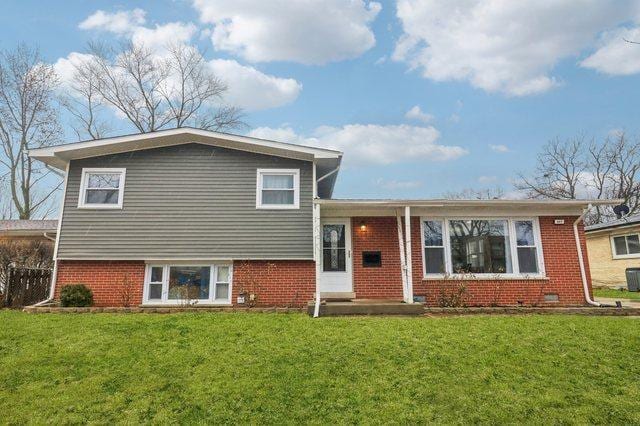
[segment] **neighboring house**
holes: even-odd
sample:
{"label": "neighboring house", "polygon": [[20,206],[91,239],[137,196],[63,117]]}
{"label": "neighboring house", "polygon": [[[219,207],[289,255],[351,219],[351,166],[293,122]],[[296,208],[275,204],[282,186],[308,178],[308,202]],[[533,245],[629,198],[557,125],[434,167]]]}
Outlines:
{"label": "neighboring house", "polygon": [[303,306],[319,292],[325,297],[419,301],[431,306],[448,303],[461,296],[465,305],[584,305],[590,288],[586,255],[582,273],[580,259],[584,244],[582,223],[575,223],[589,203],[604,204],[608,201],[468,200],[353,200],[331,199],[341,161],[342,152],[186,128],[30,150],[31,157],[66,172],[59,234],[56,249],[55,298],[64,284],[84,283],[93,289],[96,306],[133,304],[170,306],[196,302],[200,305],[236,305]]}
{"label": "neighboring house", "polygon": [[14,241],[23,240],[32,241],[36,240],[49,241],[55,241],[58,220],[0,220],[0,242],[9,240]]}
{"label": "neighboring house", "polygon": [[638,214],[609,222],[586,227],[586,237],[593,285],[597,287],[626,287],[626,270],[631,268],[640,269],[640,214]]}

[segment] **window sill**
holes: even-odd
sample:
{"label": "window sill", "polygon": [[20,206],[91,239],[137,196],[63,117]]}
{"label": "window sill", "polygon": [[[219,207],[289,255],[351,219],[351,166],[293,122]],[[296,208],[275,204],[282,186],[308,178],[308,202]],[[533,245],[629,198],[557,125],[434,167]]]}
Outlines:
{"label": "window sill", "polygon": [[613,260],[617,260],[634,259],[638,259],[640,258],[640,254],[632,254],[630,255],[615,255],[613,256]]}
{"label": "window sill", "polygon": [[260,205],[256,206],[256,209],[261,210],[295,210],[299,209],[299,206],[291,205],[277,206],[279,205]]}
{"label": "window sill", "polygon": [[79,204],[78,209],[95,210],[122,210],[122,206],[120,205],[80,205]]}
{"label": "window sill", "polygon": [[549,277],[543,276],[510,275],[477,275],[473,276],[463,275],[450,275],[448,276],[443,275],[439,276],[431,276],[423,277],[421,281],[506,281],[548,281]]}
{"label": "window sill", "polygon": [[189,308],[208,307],[228,307],[233,306],[231,302],[220,303],[210,302],[205,302],[192,304],[188,303],[156,303],[146,302],[139,305],[142,307],[162,308],[173,307]]}

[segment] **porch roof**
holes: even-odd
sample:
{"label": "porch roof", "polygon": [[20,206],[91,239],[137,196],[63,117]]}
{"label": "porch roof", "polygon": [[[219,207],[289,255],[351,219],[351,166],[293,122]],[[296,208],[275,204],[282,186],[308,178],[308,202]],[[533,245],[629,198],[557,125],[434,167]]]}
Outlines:
{"label": "porch roof", "polygon": [[617,205],[624,201],[619,199],[605,200],[549,200],[527,199],[512,200],[502,199],[481,200],[473,199],[452,200],[447,199],[316,199],[315,203],[320,204],[322,215],[339,216],[394,216],[397,210],[408,206],[412,208],[412,215],[466,215],[471,214],[475,216],[482,215],[490,216],[509,215],[535,216],[579,215],[589,206]]}

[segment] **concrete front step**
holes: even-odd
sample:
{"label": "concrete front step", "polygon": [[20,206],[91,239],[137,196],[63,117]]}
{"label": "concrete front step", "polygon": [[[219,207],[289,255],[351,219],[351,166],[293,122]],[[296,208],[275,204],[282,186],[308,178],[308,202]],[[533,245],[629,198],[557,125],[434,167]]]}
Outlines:
{"label": "concrete front step", "polygon": [[[408,304],[399,301],[377,300],[357,300],[342,302],[323,301],[320,307],[320,316],[364,315],[424,315],[424,306],[418,303]],[[309,302],[307,311],[309,315],[313,315],[315,306],[314,302]]]}
{"label": "concrete front step", "polygon": [[356,298],[356,294],[353,292],[320,292],[321,300],[328,301],[350,301]]}

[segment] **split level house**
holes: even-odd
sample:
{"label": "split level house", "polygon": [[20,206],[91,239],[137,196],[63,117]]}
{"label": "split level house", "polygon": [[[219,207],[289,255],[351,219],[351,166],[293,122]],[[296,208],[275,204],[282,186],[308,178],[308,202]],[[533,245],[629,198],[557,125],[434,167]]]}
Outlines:
{"label": "split level house", "polygon": [[57,299],[63,285],[83,283],[93,290],[95,306],[176,306],[187,302],[203,306],[304,306],[311,301],[332,298],[393,300],[434,306],[455,304],[469,306],[540,305],[568,306],[588,304],[591,288],[581,216],[590,203],[609,203],[605,201],[468,200],[377,200],[332,198],[343,154],[338,151],[186,128],[151,133],[101,139],[31,150],[29,156],[65,173],[65,179],[55,251],[55,270],[51,297]]}

